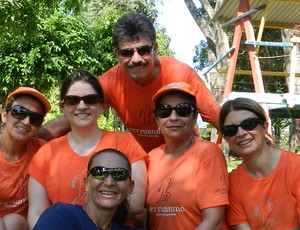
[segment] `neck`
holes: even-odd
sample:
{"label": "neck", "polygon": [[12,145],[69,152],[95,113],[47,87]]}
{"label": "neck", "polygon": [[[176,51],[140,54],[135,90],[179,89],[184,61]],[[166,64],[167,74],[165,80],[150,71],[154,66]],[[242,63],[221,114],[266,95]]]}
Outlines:
{"label": "neck", "polygon": [[196,138],[193,133],[190,137],[182,141],[175,140],[169,141],[166,138],[166,147],[167,145],[165,152],[166,156],[170,159],[173,159],[178,157],[184,154],[194,143],[196,139]]}
{"label": "neck", "polygon": [[25,154],[26,150],[26,142],[18,142],[13,140],[6,135],[6,132],[4,132],[0,137],[0,148],[5,159],[9,162],[13,162],[19,160]]}
{"label": "neck", "polygon": [[98,228],[100,227],[101,229],[106,230],[110,230],[111,223],[112,217],[113,219],[114,212],[111,211],[99,210],[93,205],[92,206],[87,203],[88,204],[83,205],[82,207],[83,209],[87,215],[97,227]]}
{"label": "neck", "polygon": [[272,173],[276,168],[279,162],[281,154],[281,150],[268,146],[266,147],[265,147],[263,151],[261,151],[250,157],[246,158],[243,159],[243,165],[245,169],[250,176],[254,178],[261,178],[266,176]]}
{"label": "neck", "polygon": [[74,152],[76,152],[78,155],[83,156],[88,155],[98,144],[100,140],[102,135],[102,131],[97,127],[98,128],[89,131],[89,133],[81,132],[77,132],[74,130],[71,131],[68,136],[68,141],[70,145]]}

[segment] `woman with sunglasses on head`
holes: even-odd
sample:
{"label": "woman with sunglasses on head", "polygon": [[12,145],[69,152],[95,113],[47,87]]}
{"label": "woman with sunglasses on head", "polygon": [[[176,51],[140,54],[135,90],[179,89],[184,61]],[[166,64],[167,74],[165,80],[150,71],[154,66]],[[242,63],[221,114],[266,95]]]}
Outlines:
{"label": "woman with sunglasses on head", "polygon": [[300,156],[291,152],[275,148],[272,144],[272,139],[268,132],[269,125],[265,111],[259,104],[251,99],[245,98],[238,98],[225,102],[222,107],[220,115],[219,122],[223,136],[233,151],[243,158],[243,162],[234,170],[229,175],[230,188],[229,195],[230,205],[226,211],[226,217],[228,225],[233,229],[249,230],[252,229],[299,229],[300,207]]}
{"label": "woman with sunglasses on head", "polygon": [[88,164],[87,173],[84,182],[87,192],[87,202],[81,206],[64,203],[57,203],[50,207],[42,214],[33,230],[81,230],[79,229],[86,230],[86,229],[93,230],[130,230],[139,229],[125,226],[125,222],[128,212],[128,196],[132,191],[134,187],[134,182],[131,178],[131,164],[125,155],[120,151],[113,149],[104,149],[94,154],[91,158]]}
{"label": "woman with sunglasses on head", "polygon": [[35,137],[36,133],[43,122],[44,117],[51,108],[50,104],[43,94],[33,88],[27,87],[20,87],[8,95],[5,105],[1,113],[1,117],[3,124],[3,131],[0,135],[0,176],[1,180],[0,187],[0,230],[7,229],[16,229],[20,230],[29,228],[26,220],[28,208],[28,196],[27,189],[28,181],[27,170],[32,158],[44,141]]}
{"label": "woman with sunglasses on head", "polygon": [[130,214],[133,215],[143,211],[147,186],[147,173],[145,161],[148,157],[141,147],[137,143],[128,133],[116,132],[111,132],[99,129],[97,122],[98,117],[102,111],[104,98],[102,89],[96,77],[86,71],[77,70],[63,81],[60,94],[61,102],[61,108],[71,127],[71,132],[66,135],[49,142],[41,148],[34,158],[29,169],[30,178],[29,183],[29,211],[28,220],[31,228],[34,226],[38,218],[43,211],[52,204],[59,202],[63,202],[75,204],[83,204],[86,200],[87,195],[84,188],[83,180],[86,173],[86,166],[93,153],[102,149],[109,148],[114,148],[125,153],[128,157],[132,165],[133,171],[133,176],[136,186],[130,197]]}
{"label": "woman with sunglasses on head", "polygon": [[155,114],[158,125],[165,139],[165,144],[153,150],[149,154],[149,159],[148,176],[149,180],[146,204],[149,214],[149,229],[154,230],[170,229],[174,230],[191,229],[199,229],[212,230],[221,229],[225,207],[228,203],[227,187],[228,183],[225,158],[217,145],[208,141],[203,140],[194,134],[194,128],[197,118],[197,111],[195,95],[189,84],[182,82],[176,82],[168,85],[162,88],[155,94],[153,99],[156,106]]}

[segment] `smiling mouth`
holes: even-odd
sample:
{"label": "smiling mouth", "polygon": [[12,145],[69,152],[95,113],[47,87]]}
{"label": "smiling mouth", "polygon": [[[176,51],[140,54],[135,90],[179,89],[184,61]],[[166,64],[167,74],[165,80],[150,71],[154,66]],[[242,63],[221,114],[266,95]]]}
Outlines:
{"label": "smiling mouth", "polygon": [[102,191],[98,192],[103,195],[105,195],[112,196],[118,194],[115,192]]}
{"label": "smiling mouth", "polygon": [[90,115],[88,114],[84,113],[86,114],[75,114],[75,116],[80,117],[88,117]]}
{"label": "smiling mouth", "polygon": [[253,141],[249,139],[248,140],[242,141],[238,143],[239,146],[243,146],[247,145]]}

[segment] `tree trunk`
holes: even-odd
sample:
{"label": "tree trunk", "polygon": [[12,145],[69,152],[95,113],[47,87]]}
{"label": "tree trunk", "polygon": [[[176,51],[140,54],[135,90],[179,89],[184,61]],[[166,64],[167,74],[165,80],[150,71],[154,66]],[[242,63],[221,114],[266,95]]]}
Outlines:
{"label": "tree trunk", "polygon": [[[218,0],[218,1],[213,9],[211,5],[208,0],[199,0],[202,6],[205,11],[205,15],[207,15],[207,19],[204,19],[203,15],[199,12],[193,1],[194,0],[185,0],[186,5],[198,26],[203,33],[206,38],[208,47],[208,57],[210,65],[212,64],[229,49],[228,44],[228,38],[226,34],[222,29],[220,24],[212,20],[215,13],[220,4],[224,0]],[[226,75],[224,74],[220,74],[216,71],[218,70],[226,68],[228,64],[226,58],[217,65],[217,66],[208,73],[205,77],[209,87],[216,98],[218,102],[222,102],[225,83]]]}
{"label": "tree trunk", "polygon": [[[290,124],[289,135],[289,141],[290,149],[291,151],[295,151],[296,147],[300,145],[300,124],[299,119],[293,119],[291,126]],[[285,59],[286,69],[287,72],[290,72],[291,62],[291,58],[290,54],[291,50],[290,48],[285,48],[284,50],[284,54],[289,55],[288,58]],[[282,30],[282,41],[285,42],[291,42],[291,40],[290,33],[291,35],[291,30]],[[300,51],[299,46],[298,44],[297,54],[297,58],[296,73],[300,73]],[[300,92],[300,79],[296,77],[295,88],[295,94],[299,94]],[[289,85],[290,80],[290,76],[286,78],[287,85]]]}

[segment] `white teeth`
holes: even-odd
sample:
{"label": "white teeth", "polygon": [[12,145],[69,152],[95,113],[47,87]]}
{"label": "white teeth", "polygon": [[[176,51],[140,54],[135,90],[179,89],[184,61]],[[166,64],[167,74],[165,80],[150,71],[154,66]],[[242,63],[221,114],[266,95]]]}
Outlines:
{"label": "white teeth", "polygon": [[81,117],[86,117],[90,115],[88,114],[76,114],[76,116]]}
{"label": "white teeth", "polygon": [[21,127],[17,127],[17,129],[19,129],[21,131],[26,132],[27,130],[26,129]]}
{"label": "white teeth", "polygon": [[101,191],[100,193],[104,195],[115,195],[117,193],[113,192]]}
{"label": "white teeth", "polygon": [[245,145],[249,144],[252,140],[247,140],[239,142],[239,145]]}

